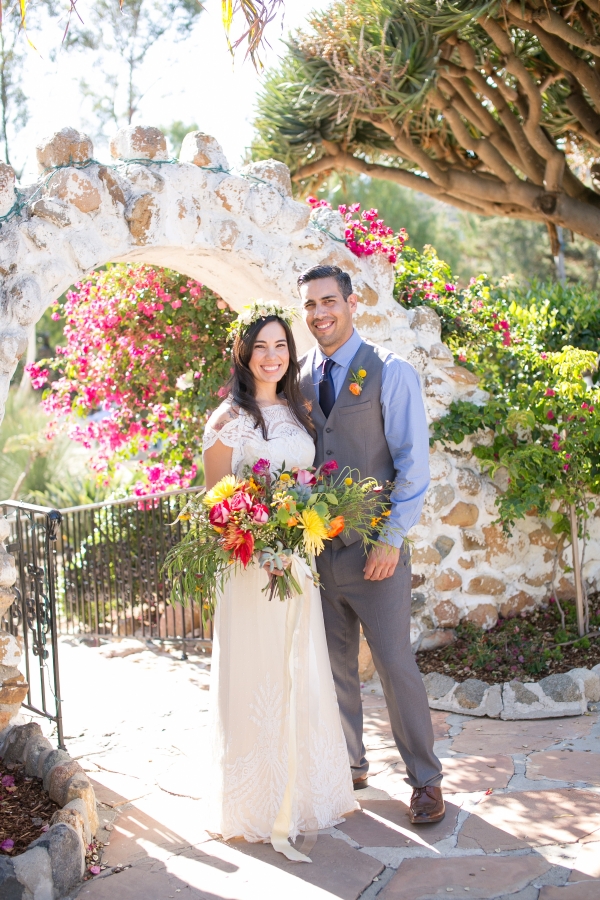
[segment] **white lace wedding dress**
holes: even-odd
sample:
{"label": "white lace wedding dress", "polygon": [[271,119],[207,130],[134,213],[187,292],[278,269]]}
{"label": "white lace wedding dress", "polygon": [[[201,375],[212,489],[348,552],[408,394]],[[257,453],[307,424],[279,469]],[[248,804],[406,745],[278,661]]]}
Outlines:
{"label": "white lace wedding dress", "polygon": [[[305,579],[303,594],[291,600],[268,599],[262,588],[267,584],[267,575],[255,562],[231,577],[218,601],[215,618],[210,696],[214,742],[211,829],[227,839],[239,835],[252,842],[267,841],[290,858],[306,859],[287,843],[301,832],[313,832],[337,824],[345,814],[356,808],[348,756],[342,730],[326,644],[320,594],[305,568],[296,574]],[[285,466],[311,466],[314,456],[314,442],[283,404],[262,409],[269,438],[265,441],[250,416],[242,412],[217,430],[206,426],[203,445],[204,451],[218,440],[233,449],[232,468],[236,475],[260,458],[268,459],[273,469]],[[228,410],[227,401],[217,413]]]}

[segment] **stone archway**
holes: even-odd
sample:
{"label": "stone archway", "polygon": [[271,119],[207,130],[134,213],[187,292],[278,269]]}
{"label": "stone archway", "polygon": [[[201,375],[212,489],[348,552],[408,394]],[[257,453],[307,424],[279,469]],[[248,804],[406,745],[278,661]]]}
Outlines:
{"label": "stone archway", "polygon": [[[335,262],[350,272],[361,300],[357,324],[362,333],[408,357],[420,369],[440,375],[439,388],[428,393],[434,407],[447,405],[454,396],[470,395],[474,388],[465,370],[447,372],[453,358],[440,342],[438,317],[425,308],[409,314],[392,300],[393,269],[383,257],[358,260],[345,246],[343,217],[329,209],[312,210],[293,199],[288,167],[274,160],[252,164],[238,174],[231,174],[221,147],[214,138],[197,131],[186,135],[178,162],[168,162],[165,136],[157,129],[134,126],[121,130],[110,143],[116,166],[109,167],[95,162],[90,138],[67,127],[36,148],[42,179],[19,195],[15,191],[13,171],[0,163],[0,217],[14,210],[0,230],[0,273],[3,277],[0,329],[0,397],[4,395],[31,325],[38,320],[46,308],[74,282],[108,261],[143,262],[175,269],[210,286],[236,310],[254,296],[297,302],[296,277],[302,270],[317,263]],[[298,336],[303,349],[311,338],[301,325]]]}
{"label": "stone archway", "polygon": [[[131,261],[171,267],[210,286],[236,309],[255,296],[297,303],[295,284],[298,273],[313,264],[335,262],[350,272],[360,301],[356,322],[359,332],[411,362],[421,374],[429,419],[439,418],[454,399],[481,400],[484,396],[471,372],[455,364],[451,353],[441,341],[440,319],[426,306],[409,312],[393,301],[393,269],[383,257],[357,258],[344,245],[342,216],[328,209],[313,210],[293,200],[289,172],[282,163],[272,160],[253,164],[233,175],[217,140],[199,131],[186,135],[178,161],[168,161],[165,137],[158,129],[137,126],[121,129],[110,144],[115,166],[94,162],[92,141],[73,129],[65,128],[37,147],[41,181],[16,193],[13,169],[0,163],[0,273],[2,277],[0,316],[0,413],[6,399],[11,376],[27,344],[28,331],[48,306],[72,284],[108,261]],[[480,474],[467,442],[449,452],[437,449],[431,453],[432,483],[420,523],[414,529],[413,580],[413,639],[438,640],[438,628],[450,628],[466,617],[486,627],[495,622],[499,611],[507,616],[533,607],[549,594],[554,536],[545,525],[532,517],[519,524],[508,542],[494,524],[496,486]],[[593,524],[586,575],[600,579],[600,525]],[[297,336],[301,351],[308,346],[309,334],[299,324]],[[573,585],[559,572],[559,589],[568,594]]]}

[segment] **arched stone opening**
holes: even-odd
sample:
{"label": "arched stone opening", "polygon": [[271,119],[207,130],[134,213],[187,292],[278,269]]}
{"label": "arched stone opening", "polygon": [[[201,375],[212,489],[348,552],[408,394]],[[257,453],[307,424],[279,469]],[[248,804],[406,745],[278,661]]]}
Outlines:
{"label": "arched stone opening", "polygon": [[[210,286],[236,310],[254,296],[294,303],[297,298],[295,280],[300,271],[319,262],[335,261],[351,272],[366,307],[385,306],[388,320],[383,329],[388,337],[393,324],[410,332],[409,323],[391,298],[392,272],[385,260],[359,261],[344,247],[342,217],[323,209],[312,214],[307,205],[293,201],[288,168],[275,161],[253,164],[238,175],[229,173],[227,161],[216,139],[199,132],[187,135],[178,162],[168,161],[164,135],[155,128],[130,127],[119,132],[110,145],[117,164],[112,168],[94,162],[91,140],[72,129],[65,128],[36,149],[42,177],[37,184],[16,194],[12,169],[5,165],[0,168],[0,216],[7,216],[0,232],[0,272],[3,276],[0,334],[2,397],[30,328],[58,296],[92,270],[110,261],[146,263],[173,268]],[[363,315],[365,327],[370,332],[383,309]],[[302,349],[307,348],[309,338],[300,325],[298,337]]]}

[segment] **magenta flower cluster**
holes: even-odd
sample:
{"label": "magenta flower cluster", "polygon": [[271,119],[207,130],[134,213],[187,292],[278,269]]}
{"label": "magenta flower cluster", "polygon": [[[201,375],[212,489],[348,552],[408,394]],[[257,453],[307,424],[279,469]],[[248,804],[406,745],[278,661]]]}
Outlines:
{"label": "magenta flower cluster", "polygon": [[492,316],[495,320],[492,327],[495,332],[502,332],[502,342],[504,346],[510,346],[512,342],[512,338],[510,332],[510,323],[505,319],[500,319],[498,314],[494,312]]}
{"label": "magenta flower cluster", "polygon": [[[408,237],[407,232],[403,229],[396,233],[380,218],[377,209],[361,210],[361,203],[355,203],[351,205],[342,204],[338,205],[338,211],[343,217],[346,224],[345,233],[346,246],[357,256],[369,256],[377,254],[383,255],[392,264],[396,263]],[[325,200],[310,196],[306,200],[312,208],[332,208],[331,204]]]}

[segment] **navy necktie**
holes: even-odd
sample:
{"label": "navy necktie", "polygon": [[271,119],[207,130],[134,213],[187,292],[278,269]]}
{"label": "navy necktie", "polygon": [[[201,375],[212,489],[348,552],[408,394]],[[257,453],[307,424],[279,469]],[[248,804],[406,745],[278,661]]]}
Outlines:
{"label": "navy necktie", "polygon": [[333,359],[327,358],[324,362],[319,387],[319,404],[326,418],[328,418],[335,402],[335,391],[332,373],[332,368],[334,364]]}

